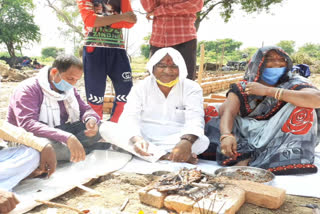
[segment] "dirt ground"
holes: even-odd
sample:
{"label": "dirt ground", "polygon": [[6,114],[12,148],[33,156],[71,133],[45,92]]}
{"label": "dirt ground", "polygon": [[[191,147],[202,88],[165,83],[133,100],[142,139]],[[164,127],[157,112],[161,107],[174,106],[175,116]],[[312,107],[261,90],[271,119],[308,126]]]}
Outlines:
{"label": "dirt ground", "polygon": [[[77,188],[76,188],[57,198],[51,201],[75,207],[82,210],[89,209],[93,209],[93,207],[99,207],[111,209],[117,211],[126,199],[130,199],[124,211],[126,213],[139,214],[143,213],[141,211],[146,214],[161,213],[171,213],[164,211],[159,211],[152,207],[140,204],[137,191],[158,177],[154,175],[144,175],[124,173],[119,173],[117,172],[112,174],[101,177],[87,184],[91,188],[101,193],[103,195],[99,197],[92,197],[89,193]],[[320,206],[320,199],[287,195],[285,203],[277,210],[271,210],[255,206],[247,203],[242,206],[238,213],[239,214],[267,214],[271,213],[280,214],[311,214],[312,210],[308,208],[302,207],[299,205],[306,204],[316,204]],[[6,118],[7,108],[10,96],[18,83],[6,82],[2,82],[0,92],[0,119]],[[33,209],[33,210],[27,213],[39,213],[43,214],[47,213],[48,206],[43,205]],[[312,77],[312,82],[320,88],[320,74]],[[56,213],[72,214],[76,212],[65,209],[59,208]],[[81,95],[84,96],[84,91],[83,82],[81,82],[79,86]],[[320,186],[318,184],[314,184],[316,189]],[[99,212],[102,213],[109,213],[107,212]]]}

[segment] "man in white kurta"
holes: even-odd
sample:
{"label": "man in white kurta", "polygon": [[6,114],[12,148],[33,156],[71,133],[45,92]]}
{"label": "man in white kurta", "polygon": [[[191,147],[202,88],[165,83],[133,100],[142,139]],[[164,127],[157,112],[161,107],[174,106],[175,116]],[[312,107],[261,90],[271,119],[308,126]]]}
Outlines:
{"label": "man in white kurta", "polygon": [[151,58],[147,65],[147,68],[151,75],[136,84],[131,90],[127,98],[127,103],[118,123],[122,130],[121,135],[135,146],[135,151],[141,155],[149,155],[147,149],[150,144],[157,146],[157,148],[168,153],[167,159],[178,162],[195,162],[190,160],[192,157],[196,159],[196,155],[200,154],[206,150],[209,144],[209,140],[204,134],[204,124],[203,95],[201,87],[196,82],[186,79],[187,75],[187,69],[184,60],[179,52],[171,48],[164,48],[157,51]]}

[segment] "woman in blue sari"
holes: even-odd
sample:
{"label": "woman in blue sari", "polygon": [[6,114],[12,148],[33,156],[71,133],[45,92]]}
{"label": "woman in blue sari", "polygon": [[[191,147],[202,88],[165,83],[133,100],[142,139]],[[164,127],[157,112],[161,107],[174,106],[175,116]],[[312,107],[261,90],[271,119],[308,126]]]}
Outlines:
{"label": "woman in blue sari", "polygon": [[249,63],[243,80],[236,84],[232,84],[227,94],[227,100],[223,103],[219,109],[219,117],[214,117],[207,123],[205,131],[211,142],[217,145],[217,152],[216,157],[219,164],[224,166],[239,165],[247,165],[267,169],[278,175],[293,174],[313,173],[317,172],[317,167],[313,164],[315,148],[318,143],[318,123],[317,112],[313,109],[320,108],[320,92],[305,78],[297,74],[291,73],[292,62],[289,56],[281,49],[277,47],[265,47],[259,49],[252,58]]}

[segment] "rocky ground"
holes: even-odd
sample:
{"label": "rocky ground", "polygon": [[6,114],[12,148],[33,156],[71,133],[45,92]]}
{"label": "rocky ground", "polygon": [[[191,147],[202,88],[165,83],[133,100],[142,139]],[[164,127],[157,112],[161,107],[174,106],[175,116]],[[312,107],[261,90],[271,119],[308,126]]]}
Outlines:
{"label": "rocky ground", "polygon": [[[91,188],[101,193],[102,197],[93,197],[87,192],[76,188],[61,196],[51,201],[76,207],[82,210],[85,209],[92,209],[92,207],[102,207],[111,209],[117,211],[126,199],[130,199],[124,211],[127,213],[137,214],[143,213],[148,214],[159,213],[168,213],[165,211],[160,211],[154,208],[141,204],[140,204],[137,191],[158,177],[154,175],[145,175],[122,173],[114,173],[102,177],[87,184]],[[303,204],[318,204],[320,207],[320,199],[287,195],[286,201],[280,209],[276,210],[271,210],[259,207],[249,204],[244,204],[238,213],[241,214],[267,214],[271,213],[282,214],[311,214],[312,210],[308,208],[299,206]],[[5,119],[10,96],[18,83],[14,82],[2,82],[0,92],[0,119]],[[42,205],[27,213],[39,213],[43,214],[47,213],[48,206]],[[319,75],[311,77],[314,83],[320,88],[320,76]],[[75,212],[65,209],[58,209],[57,213],[71,214]],[[82,81],[79,86],[80,92],[84,97],[84,91],[83,82]],[[318,184],[314,184],[316,189],[320,186]],[[300,186],[304,184],[296,184]]]}

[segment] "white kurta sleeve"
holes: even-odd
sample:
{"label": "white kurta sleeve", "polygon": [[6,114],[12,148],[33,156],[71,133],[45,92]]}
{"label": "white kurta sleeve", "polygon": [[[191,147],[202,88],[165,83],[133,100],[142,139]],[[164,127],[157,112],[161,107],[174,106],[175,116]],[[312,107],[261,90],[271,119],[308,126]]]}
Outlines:
{"label": "white kurta sleeve", "polygon": [[124,107],[123,113],[121,115],[118,123],[126,136],[129,139],[134,136],[141,136],[140,127],[141,116],[143,96],[145,92],[143,91],[142,86],[143,85],[137,85],[133,87],[132,88],[127,98],[127,102]]}
{"label": "white kurta sleeve", "polygon": [[192,134],[197,136],[200,137],[205,134],[204,133],[204,120],[203,99],[203,93],[201,87],[196,83],[194,83],[189,85],[189,84],[185,86],[184,102],[185,108],[185,124],[181,134],[183,135],[186,134]]}

